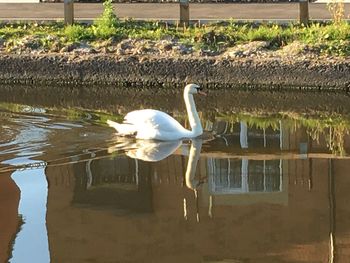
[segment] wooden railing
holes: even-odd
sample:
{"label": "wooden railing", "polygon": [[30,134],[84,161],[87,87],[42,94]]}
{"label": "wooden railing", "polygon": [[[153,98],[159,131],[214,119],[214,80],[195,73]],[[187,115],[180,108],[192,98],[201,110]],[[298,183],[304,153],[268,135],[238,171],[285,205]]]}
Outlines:
{"label": "wooden railing", "polygon": [[[179,0],[179,8],[180,12],[179,20],[181,25],[188,25],[190,22],[190,9],[189,0]],[[74,20],[74,0],[64,0],[64,18],[65,24],[73,24]],[[308,0],[299,0],[299,13],[299,22],[303,24],[308,24],[309,20],[309,4]]]}

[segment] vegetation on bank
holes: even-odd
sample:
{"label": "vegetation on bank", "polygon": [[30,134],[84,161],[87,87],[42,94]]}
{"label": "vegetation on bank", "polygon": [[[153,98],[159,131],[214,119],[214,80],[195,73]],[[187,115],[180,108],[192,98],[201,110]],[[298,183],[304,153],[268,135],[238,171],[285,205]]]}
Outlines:
{"label": "vegetation on bank", "polygon": [[[150,41],[166,41],[166,46],[160,47],[167,51],[182,48],[184,52],[180,54],[189,54],[197,52],[207,55],[218,55],[230,50],[239,48],[241,52],[246,48],[245,44],[259,41],[264,43],[261,48],[267,51],[287,50],[294,53],[308,52],[309,53],[339,56],[350,56],[350,24],[338,18],[328,23],[313,23],[307,26],[298,24],[280,25],[269,23],[262,24],[246,23],[238,23],[234,21],[205,25],[195,24],[188,27],[156,21],[146,21],[120,20],[116,15],[110,0],[104,2],[104,13],[91,24],[77,24],[66,26],[59,22],[48,24],[25,24],[21,23],[0,25],[0,49],[6,52],[22,53],[27,51],[54,52],[68,52],[78,48],[87,48],[94,53],[106,51],[112,54],[118,50],[114,47],[122,41],[128,39],[137,40],[149,40],[141,43],[141,51],[147,49]],[[293,48],[285,48],[291,46]]]}

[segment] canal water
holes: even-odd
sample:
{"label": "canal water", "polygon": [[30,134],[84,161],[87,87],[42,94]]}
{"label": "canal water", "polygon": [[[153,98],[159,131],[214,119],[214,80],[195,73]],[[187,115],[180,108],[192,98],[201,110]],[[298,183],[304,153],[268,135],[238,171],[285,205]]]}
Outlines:
{"label": "canal water", "polygon": [[[210,107],[200,100],[198,108],[206,135],[199,139],[167,142],[143,141],[119,137],[104,123],[110,118],[120,120],[128,110],[152,106],[150,102],[136,103],[132,95],[124,96],[124,105],[105,106],[102,101],[92,103],[90,108],[82,102],[78,103],[57,101],[43,104],[43,99],[16,102],[3,99],[0,106],[0,262],[22,263],[29,262],[43,263],[52,262],[234,262],[349,262],[350,254],[350,159],[350,118],[345,114],[308,114],[298,111],[268,113],[255,108],[252,112]],[[188,127],[186,116],[180,96],[162,96],[162,101],[172,106],[162,108]]]}

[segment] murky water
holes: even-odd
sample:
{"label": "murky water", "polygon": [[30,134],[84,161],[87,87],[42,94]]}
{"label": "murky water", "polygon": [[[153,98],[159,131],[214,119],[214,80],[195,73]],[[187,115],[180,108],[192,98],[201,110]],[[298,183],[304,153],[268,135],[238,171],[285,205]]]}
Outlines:
{"label": "murky water", "polygon": [[[350,143],[350,119],[345,116],[306,116],[301,113],[257,114],[244,114],[240,112],[217,111],[202,106],[200,115],[208,136],[202,139],[168,142],[148,142],[116,137],[113,130],[103,124],[109,116],[107,112],[43,106],[0,102],[0,262],[22,263],[27,262],[260,262],[350,262],[350,191],[349,161]],[[186,116],[182,110],[173,111],[169,113],[186,125]],[[116,106],[113,112],[120,119],[128,108]],[[130,96],[130,107],[134,105]]]}

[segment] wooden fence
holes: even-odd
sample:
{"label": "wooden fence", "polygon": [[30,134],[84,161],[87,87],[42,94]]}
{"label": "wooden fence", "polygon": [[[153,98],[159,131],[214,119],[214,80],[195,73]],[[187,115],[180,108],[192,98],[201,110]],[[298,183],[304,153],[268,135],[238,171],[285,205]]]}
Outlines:
{"label": "wooden fence", "polygon": [[[179,0],[179,20],[181,25],[188,25],[190,22],[190,7],[189,0]],[[300,1],[295,3],[300,5],[299,6],[299,22],[305,24],[309,23],[309,4],[308,0],[298,0]],[[64,18],[65,24],[72,24],[74,21],[74,0],[64,0]]]}

